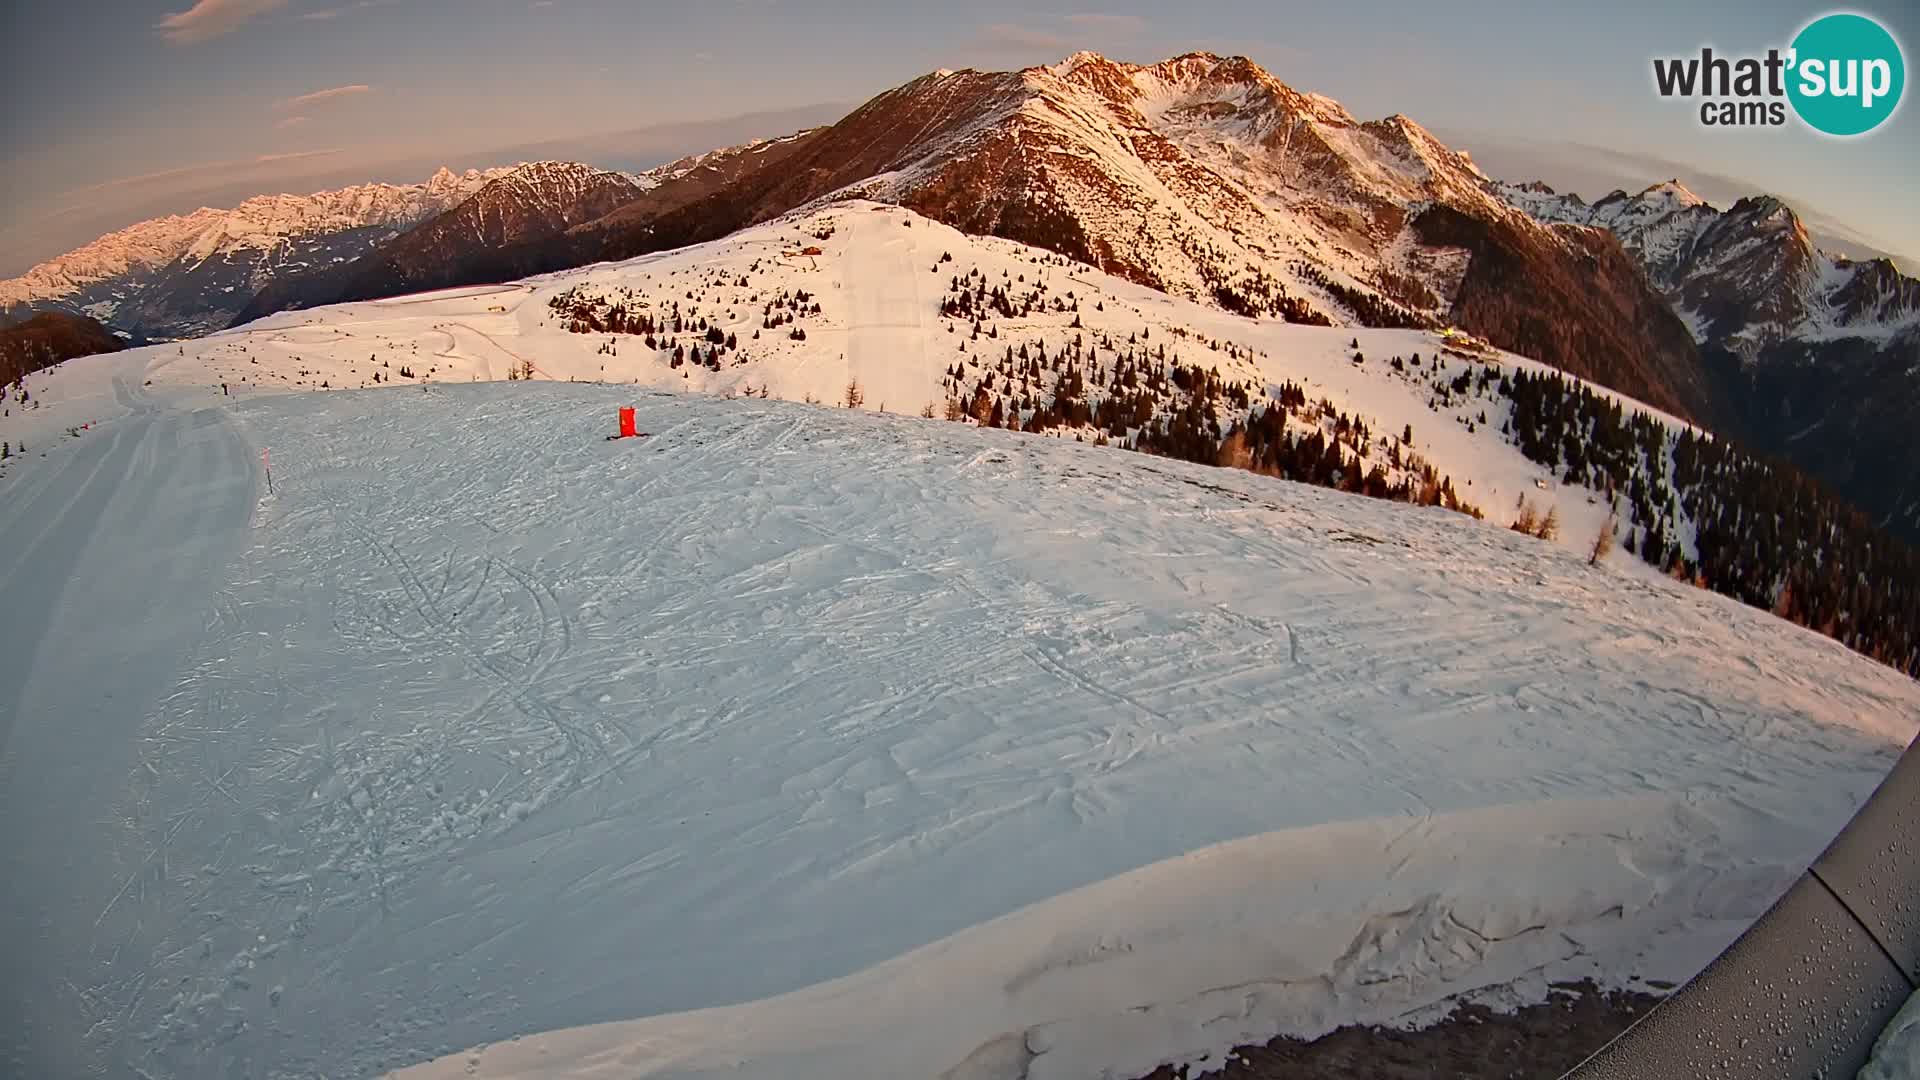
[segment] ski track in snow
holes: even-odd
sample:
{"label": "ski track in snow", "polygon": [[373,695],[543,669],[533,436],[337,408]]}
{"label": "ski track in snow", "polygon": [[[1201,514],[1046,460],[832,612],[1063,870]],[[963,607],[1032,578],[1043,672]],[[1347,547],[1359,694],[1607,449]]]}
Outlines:
{"label": "ski track in snow", "polygon": [[148,765],[140,730],[148,709],[174,682],[195,641],[228,557],[239,549],[252,500],[254,476],[245,442],[218,408],[166,409],[139,390],[141,361],[101,356],[94,368],[107,377],[119,416],[110,427],[73,445],[56,445],[46,467],[30,472],[9,492],[7,515],[0,529],[0,603],[7,612],[0,643],[0,791],[0,876],[8,882],[0,916],[12,953],[0,989],[0,1062],[24,1076],[78,1076],[93,1058],[90,1047],[120,1009],[113,993],[146,994],[151,966],[132,952],[145,942],[119,931],[141,926],[173,874],[169,842],[210,798],[232,794],[212,772],[194,766],[172,776],[181,816],[135,823],[126,799],[128,775]]}
{"label": "ski track in snow", "polygon": [[[8,993],[49,995],[3,1061],[84,1062],[127,1076],[361,1075],[537,1031],[605,1024],[445,1058],[426,1075],[582,1072],[615,1060],[622,1075],[1033,1075],[1127,1074],[1276,1033],[1412,1015],[1453,993],[1556,977],[1685,978],[1763,909],[1875,786],[1920,716],[1916,685],[1821,638],[1702,591],[1619,571],[1467,519],[1109,449],[931,421],[579,384],[494,384],[255,397],[215,410],[123,400],[130,415],[15,482],[33,511],[7,517],[0,599],[52,619],[10,622],[8,691],[19,689],[6,754],[7,856],[41,887],[15,892],[7,912],[54,930]],[[234,429],[272,448],[275,484],[244,529],[231,501],[251,478]],[[121,689],[96,738],[67,745],[54,723]],[[615,405],[632,403],[650,439],[606,443]],[[56,608],[43,595],[75,558]]]}

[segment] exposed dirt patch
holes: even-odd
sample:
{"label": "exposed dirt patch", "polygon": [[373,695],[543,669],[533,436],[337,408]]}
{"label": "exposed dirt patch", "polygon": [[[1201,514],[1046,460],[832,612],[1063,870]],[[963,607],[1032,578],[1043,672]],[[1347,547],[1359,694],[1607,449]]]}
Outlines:
{"label": "exposed dirt patch", "polygon": [[[1644,993],[1602,992],[1589,982],[1557,990],[1548,1003],[1501,1015],[1481,1005],[1460,1005],[1445,1021],[1419,1031],[1356,1027],[1344,1028],[1312,1042],[1281,1038],[1263,1047],[1240,1048],[1233,1063],[1215,1075],[1240,1080],[1434,1080],[1556,1080],[1643,1016],[1660,999]],[[1143,1080],[1184,1080],[1187,1071],[1162,1067]]]}

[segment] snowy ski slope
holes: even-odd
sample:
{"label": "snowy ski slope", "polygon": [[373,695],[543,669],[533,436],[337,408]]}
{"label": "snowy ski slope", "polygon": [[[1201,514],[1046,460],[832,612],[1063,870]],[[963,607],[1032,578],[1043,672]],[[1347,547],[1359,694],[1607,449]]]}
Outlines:
{"label": "snowy ski slope", "polygon": [[[0,421],[30,452],[3,470],[0,809],[5,933],[29,944],[4,980],[0,1064],[27,1075],[360,1075],[413,1067],[412,1076],[1134,1076],[1165,1062],[1215,1064],[1230,1045],[1362,1021],[1417,1023],[1459,993],[1524,1002],[1564,977],[1646,989],[1685,979],[1761,912],[1851,814],[1920,725],[1920,686],[1825,639],[1732,601],[1467,518],[1073,441],[801,403],[680,393],[758,388],[832,400],[851,374],[895,412],[916,412],[954,357],[937,305],[954,260],[1009,274],[1067,275],[1012,245],[967,240],[894,210],[790,222],[717,244],[531,282],[285,315],[203,341],[87,358],[29,379],[37,405]],[[1430,412],[1418,387],[1346,358],[1354,331],[1258,325],[1075,271],[1085,328],[1225,336],[1253,348],[1259,376],[1308,382],[1389,430],[1412,422],[1421,450],[1480,492],[1539,492],[1531,466],[1496,439]],[[654,303],[753,272],[757,291],[809,288],[823,312],[748,346],[763,314],[736,301],[745,362],[714,372],[543,321],[566,288],[648,285]],[[426,385],[289,393],[370,376],[369,354],[432,373]],[[1433,345],[1418,333],[1358,332],[1369,356]],[[645,440],[606,442],[620,405],[636,405]],[[544,378],[475,385],[530,357]],[[1590,511],[1580,491],[1554,491],[1567,517]]]}
{"label": "snowy ski slope", "polygon": [[[730,395],[764,392],[774,398],[839,402],[849,381],[861,383],[867,409],[910,414],[943,404],[947,369],[1031,342],[1056,350],[1076,338],[1127,348],[1130,336],[1147,334],[1140,347],[1265,387],[1290,381],[1367,423],[1386,440],[1412,427],[1412,449],[1453,479],[1462,496],[1504,524],[1521,498],[1561,513],[1563,545],[1584,549],[1608,513],[1595,492],[1562,484],[1552,471],[1528,461],[1497,434],[1508,405],[1469,401],[1435,411],[1427,383],[1390,372],[1389,358],[1442,355],[1441,336],[1420,331],[1319,328],[1243,318],[1148,289],[1023,245],[965,234],[896,207],[855,201],[825,205],[708,244],[501,285],[481,286],[275,315],[238,329],[154,350],[156,387],[204,391],[226,381],[241,396],[288,389],[353,388],[379,385],[500,380],[518,363],[532,362],[536,381],[602,381]],[[735,335],[739,346],[716,371],[690,363],[672,367],[666,347],[647,349],[636,335],[571,333],[551,302],[571,290],[665,316],[675,303]],[[1016,292],[1044,283],[1051,298],[1075,297],[1078,311],[1043,311],[994,321],[995,339],[969,340],[966,321],[941,316],[951,278],[971,270]],[[795,323],[807,337],[794,341],[787,326],[763,330],[765,303],[802,291],[822,310]],[[1489,351],[1490,362],[1505,368],[1541,368],[1525,358]],[[0,438],[23,432],[14,420],[0,419]],[[700,339],[691,329],[673,339],[690,346]],[[1211,342],[1235,346],[1239,355],[1211,349]],[[1612,557],[1625,567],[1637,560],[1620,551]],[[1355,341],[1368,362],[1352,363]]]}
{"label": "snowy ski slope", "polygon": [[[275,483],[244,528],[179,512],[69,537],[102,575],[134,547],[239,544],[224,577],[151,603],[206,619],[174,641],[176,667],[88,678],[94,649],[163,654],[139,618],[70,607],[42,647],[8,746],[7,819],[60,831],[53,849],[8,836],[8,858],[60,893],[17,897],[9,914],[61,925],[32,968],[59,988],[24,1048],[163,1075],[365,1074],[473,1046],[425,1075],[902,1075],[1131,1074],[1275,1033],[1408,1016],[1453,993],[1494,986],[1519,999],[1578,974],[1627,985],[1682,979],[1763,909],[1873,786],[1920,717],[1920,688],[1826,640],[1699,590],[1622,574],[1470,519],[1054,439],[774,401],[732,401],[587,385],[498,384],[256,397],[212,413],[273,453]],[[115,717],[121,753],[63,752],[59,725],[107,692],[146,704]],[[53,448],[33,477],[72,482],[118,422]],[[647,441],[603,440],[622,403],[637,404]],[[216,498],[191,469],[175,506]],[[34,580],[21,566],[4,586],[10,606]],[[71,850],[116,852],[112,862],[67,863]]]}

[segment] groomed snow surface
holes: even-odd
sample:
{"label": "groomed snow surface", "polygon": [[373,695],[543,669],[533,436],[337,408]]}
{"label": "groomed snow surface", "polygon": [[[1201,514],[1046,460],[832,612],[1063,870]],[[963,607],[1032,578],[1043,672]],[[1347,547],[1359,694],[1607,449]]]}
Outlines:
{"label": "groomed snow surface", "polygon": [[[1453,994],[1525,1002],[1565,977],[1640,988],[1684,980],[1762,912],[1872,790],[1917,726],[1920,686],[1825,639],[1711,594],[1606,565],[1471,519],[1084,444],[907,417],[585,384],[497,383],[222,399],[165,376],[171,347],[75,361],[35,381],[48,418],[106,413],[80,438],[47,437],[6,484],[7,736],[0,774],[8,968],[1,1062],[25,1075],[348,1076],[418,1065],[417,1076],[1125,1077],[1169,1061],[1214,1065],[1231,1045],[1356,1022],[1419,1022]],[[648,439],[609,442],[616,406],[632,404]],[[271,450],[273,493],[256,465]]]}

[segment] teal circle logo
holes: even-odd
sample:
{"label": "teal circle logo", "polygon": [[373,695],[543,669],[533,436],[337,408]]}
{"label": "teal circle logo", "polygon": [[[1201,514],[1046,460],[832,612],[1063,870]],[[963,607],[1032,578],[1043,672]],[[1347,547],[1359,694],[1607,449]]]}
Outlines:
{"label": "teal circle logo", "polygon": [[1820,132],[1841,137],[1864,134],[1879,126],[1895,112],[1904,91],[1904,58],[1899,45],[1890,32],[1873,19],[1858,14],[1838,13],[1820,17],[1803,28],[1792,42],[1792,68],[1787,89],[1791,105],[1803,121]]}

